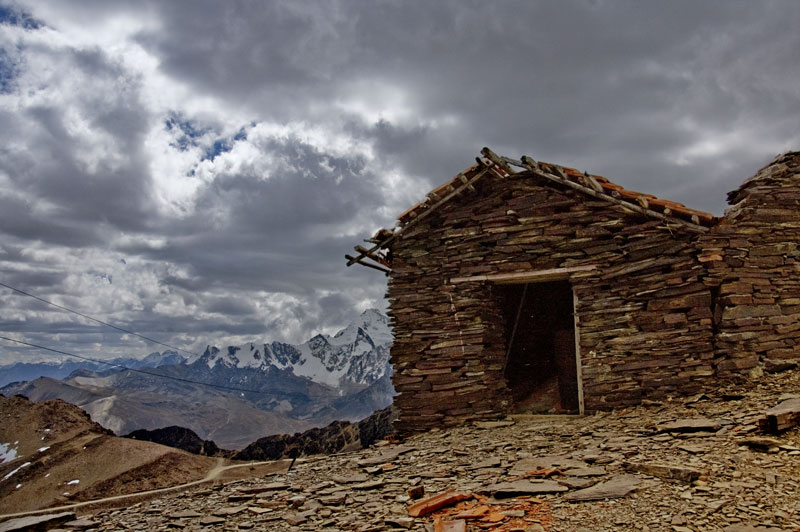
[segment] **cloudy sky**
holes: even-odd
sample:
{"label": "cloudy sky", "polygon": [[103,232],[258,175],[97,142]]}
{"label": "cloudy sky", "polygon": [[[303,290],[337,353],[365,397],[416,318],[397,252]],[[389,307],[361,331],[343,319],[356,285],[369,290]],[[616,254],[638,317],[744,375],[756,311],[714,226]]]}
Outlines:
{"label": "cloudy sky", "polygon": [[[604,175],[620,184],[722,214],[725,194],[780,152],[800,148],[800,8],[795,1],[428,1],[96,1],[0,0],[0,282],[186,349],[269,340],[300,342],[316,332],[333,332],[368,307],[384,308],[385,276],[362,267],[345,268],[343,255],[439,184],[471,164],[483,145],[515,158],[523,154]],[[90,356],[141,354],[162,349],[59,311],[0,287],[0,334]],[[0,361],[37,358],[41,354],[0,342]]]}

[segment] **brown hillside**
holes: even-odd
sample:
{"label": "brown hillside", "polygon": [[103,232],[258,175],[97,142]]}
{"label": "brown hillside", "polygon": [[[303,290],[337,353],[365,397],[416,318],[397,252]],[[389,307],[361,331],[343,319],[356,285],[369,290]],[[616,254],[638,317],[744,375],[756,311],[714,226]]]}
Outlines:
{"label": "brown hillside", "polygon": [[0,464],[0,513],[10,513],[43,508],[56,504],[169,486],[203,478],[216,463],[215,459],[196,456],[153,443],[120,438],[95,423],[79,408],[59,400],[51,400],[35,404],[20,396],[8,398],[0,396],[0,443],[16,453],[15,457]]}

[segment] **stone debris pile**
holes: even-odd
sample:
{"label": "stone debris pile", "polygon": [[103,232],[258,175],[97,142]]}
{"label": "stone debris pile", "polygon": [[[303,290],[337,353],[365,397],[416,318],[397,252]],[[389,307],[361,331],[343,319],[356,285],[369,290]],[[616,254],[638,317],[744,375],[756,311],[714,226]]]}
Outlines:
{"label": "stone debris pile", "polygon": [[415,435],[402,443],[382,441],[368,450],[298,459],[289,472],[195,488],[116,509],[78,516],[91,526],[85,530],[182,531],[226,530],[345,531],[419,531],[444,532],[492,530],[506,532],[568,531],[773,532],[800,530],[800,431],[793,429],[767,437],[758,432],[758,422],[769,409],[788,399],[800,383],[800,374],[784,373],[707,395],[669,400],[585,417],[551,416],[521,416],[509,421],[484,423]]}

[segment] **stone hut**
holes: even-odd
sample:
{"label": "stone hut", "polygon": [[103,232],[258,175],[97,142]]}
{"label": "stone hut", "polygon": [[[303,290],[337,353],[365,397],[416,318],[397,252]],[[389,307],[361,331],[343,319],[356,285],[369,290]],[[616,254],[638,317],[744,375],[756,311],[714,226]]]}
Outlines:
{"label": "stone hut", "polygon": [[800,230],[800,152],[792,152],[779,157],[728,195],[729,208],[724,217],[698,240],[703,253],[700,257],[708,270],[706,279],[715,301],[715,357],[718,361],[717,370],[720,377],[738,375],[763,365],[767,371],[786,369],[795,365],[800,357]]}
{"label": "stone hut", "polygon": [[356,245],[357,256],[347,256],[349,265],[357,262],[386,272],[395,340],[391,353],[400,431],[420,430],[501,416],[510,412],[550,412],[583,413],[703,390],[722,376],[739,376],[753,370],[765,358],[787,364],[797,357],[796,344],[800,335],[800,288],[796,245],[800,230],[800,154],[787,154],[728,196],[733,206],[723,219],[650,195],[629,191],[604,178],[525,157],[516,161],[484,149],[476,164],[428,194],[428,199],[400,215],[396,229],[378,231],[369,249]]}

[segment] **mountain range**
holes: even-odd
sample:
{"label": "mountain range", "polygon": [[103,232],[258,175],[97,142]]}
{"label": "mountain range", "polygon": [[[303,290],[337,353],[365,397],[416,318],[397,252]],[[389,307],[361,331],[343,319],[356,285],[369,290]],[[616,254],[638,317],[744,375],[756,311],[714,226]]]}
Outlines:
{"label": "mountain range", "polygon": [[[10,384],[0,389],[3,395],[21,394],[36,402],[58,398],[81,407],[99,424],[121,435],[140,429],[152,430],[174,425],[191,429],[203,440],[212,440],[222,448],[239,449],[262,437],[295,432],[326,425],[335,420],[357,421],[391,404],[393,395],[389,357],[392,336],[387,317],[376,310],[367,310],[348,326],[332,336],[319,334],[299,345],[276,342],[223,347],[208,346],[199,358],[188,360],[172,352],[149,355],[153,365],[121,370],[81,367],[65,377],[42,377]],[[20,372],[19,367],[0,367],[0,377]]]}
{"label": "mountain range", "polygon": [[166,351],[162,353],[156,352],[152,353],[143,358],[125,357],[116,358],[103,362],[88,360],[76,360],[70,359],[58,361],[20,362],[0,366],[0,388],[14,382],[30,381],[39,377],[50,377],[56,379],[62,379],[79,370],[87,370],[102,373],[118,371],[120,366],[134,369],[147,368],[186,363],[188,359],[174,351]]}

